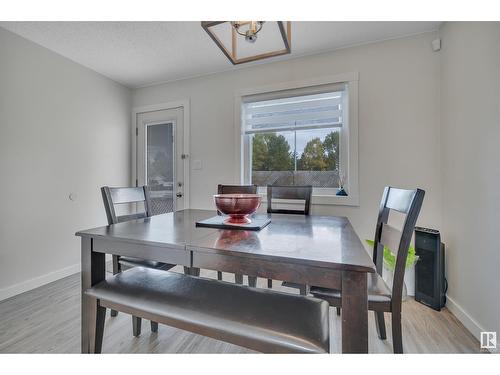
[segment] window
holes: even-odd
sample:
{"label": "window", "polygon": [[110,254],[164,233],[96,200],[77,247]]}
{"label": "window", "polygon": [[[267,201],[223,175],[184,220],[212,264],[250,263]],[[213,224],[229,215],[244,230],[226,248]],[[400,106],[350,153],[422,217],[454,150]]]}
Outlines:
{"label": "window", "polygon": [[[256,184],[260,187],[273,184],[282,185],[313,185],[313,196],[334,196],[342,184],[349,194],[354,193],[356,197],[349,204],[357,204],[357,189],[350,182],[351,173],[358,171],[350,168],[349,123],[350,92],[349,82],[313,86],[241,96],[242,156],[242,182]],[[357,184],[357,175],[353,178]]]}

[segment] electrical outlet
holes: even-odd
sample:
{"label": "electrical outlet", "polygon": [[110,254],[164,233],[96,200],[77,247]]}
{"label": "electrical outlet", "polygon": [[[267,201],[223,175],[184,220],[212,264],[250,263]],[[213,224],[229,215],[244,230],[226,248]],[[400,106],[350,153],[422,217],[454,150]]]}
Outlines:
{"label": "electrical outlet", "polygon": [[193,160],[193,169],[196,170],[201,170],[203,169],[202,164],[202,160]]}

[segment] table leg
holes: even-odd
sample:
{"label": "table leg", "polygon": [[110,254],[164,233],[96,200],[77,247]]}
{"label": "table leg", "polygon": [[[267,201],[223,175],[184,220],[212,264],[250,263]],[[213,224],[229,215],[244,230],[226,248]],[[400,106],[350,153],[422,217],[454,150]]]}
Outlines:
{"label": "table leg", "polygon": [[92,252],[92,239],[87,237],[82,237],[81,242],[81,353],[90,353],[99,350],[100,346],[98,340],[103,336],[101,331],[104,327],[100,319],[102,314],[97,314],[101,311],[96,311],[96,301],[84,294],[85,290],[105,279],[105,254],[101,253]]}
{"label": "table leg", "polygon": [[368,310],[367,287],[367,273],[350,271],[342,271],[342,353],[368,353]]}

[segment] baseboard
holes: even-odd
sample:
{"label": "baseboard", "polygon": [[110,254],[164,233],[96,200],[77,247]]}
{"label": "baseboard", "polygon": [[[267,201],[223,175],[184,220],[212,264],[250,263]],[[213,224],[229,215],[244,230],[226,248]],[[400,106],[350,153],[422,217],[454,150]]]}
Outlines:
{"label": "baseboard", "polygon": [[464,309],[451,298],[448,295],[446,301],[446,306],[449,311],[464,325],[466,329],[476,337],[479,342],[480,340],[480,333],[486,331],[483,327],[470,316],[466,313]]}
{"label": "baseboard", "polygon": [[10,286],[6,288],[0,289],[0,301],[39,287],[49,283],[68,276],[76,273],[80,272],[80,263],[68,267],[36,277],[20,283]]}

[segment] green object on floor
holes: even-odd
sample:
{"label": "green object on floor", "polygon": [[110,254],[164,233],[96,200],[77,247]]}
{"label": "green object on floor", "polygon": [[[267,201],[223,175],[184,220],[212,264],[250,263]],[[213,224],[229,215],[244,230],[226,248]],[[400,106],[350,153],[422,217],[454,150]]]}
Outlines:
{"label": "green object on floor", "polygon": [[[384,246],[384,252],[383,256],[384,264],[391,270],[395,270],[396,259],[396,255],[386,246]],[[406,261],[406,268],[410,268],[412,266],[418,261],[418,257],[415,252],[415,248],[411,245],[409,246],[408,255]],[[371,240],[365,240],[367,244],[373,247],[375,241]]]}

